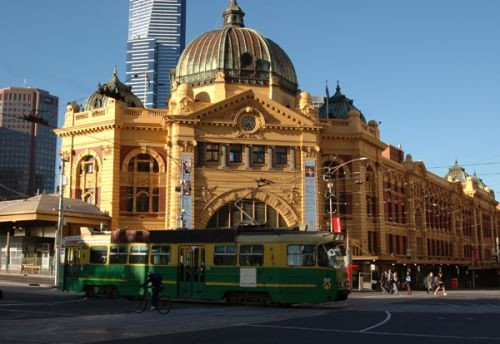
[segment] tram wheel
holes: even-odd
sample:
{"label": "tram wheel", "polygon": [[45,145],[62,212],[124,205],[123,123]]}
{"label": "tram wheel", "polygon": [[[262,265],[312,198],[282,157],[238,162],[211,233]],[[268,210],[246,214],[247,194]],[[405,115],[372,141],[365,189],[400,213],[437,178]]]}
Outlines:
{"label": "tram wheel", "polygon": [[240,301],[240,299],[237,294],[233,293],[229,293],[226,297],[226,303],[229,305],[238,305]]}
{"label": "tram wheel", "polygon": [[89,298],[93,298],[97,296],[97,292],[96,287],[91,285],[88,285],[84,287],[85,297]]}
{"label": "tram wheel", "polygon": [[108,286],[105,290],[106,292],[106,296],[111,299],[112,299],[116,298],[118,294],[115,286]]}
{"label": "tram wheel", "polygon": [[269,295],[265,295],[262,299],[262,305],[266,307],[269,307],[273,305],[273,302],[270,296]]}

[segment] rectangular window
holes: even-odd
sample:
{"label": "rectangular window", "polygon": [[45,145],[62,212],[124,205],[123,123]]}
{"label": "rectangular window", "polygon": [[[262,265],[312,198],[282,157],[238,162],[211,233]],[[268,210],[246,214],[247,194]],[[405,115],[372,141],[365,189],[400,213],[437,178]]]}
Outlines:
{"label": "rectangular window", "polygon": [[150,263],[153,265],[168,265],[170,262],[170,246],[159,245],[155,245],[151,247],[151,254]]}
{"label": "rectangular window", "polygon": [[275,164],[278,165],[283,165],[287,164],[287,147],[275,147]]}
{"label": "rectangular window", "polygon": [[252,146],[252,164],[264,164],[265,162],[265,151],[264,146]]}
{"label": "rectangular window", "polygon": [[219,145],[217,144],[208,144],[208,142],[205,146],[205,161],[208,162],[219,162]]}
{"label": "rectangular window", "polygon": [[140,172],[150,172],[150,162],[148,161],[138,161],[137,164],[137,171]]}
{"label": "rectangular window", "polygon": [[239,262],[240,266],[263,266],[263,255],[264,251],[263,249],[263,245],[241,245],[240,248]]}
{"label": "rectangular window", "polygon": [[287,260],[288,266],[316,266],[316,246],[312,245],[288,245],[288,253]]}
{"label": "rectangular window", "polygon": [[219,246],[215,246],[214,257],[214,265],[218,265],[235,266],[236,264],[236,246],[234,245],[221,245]]}
{"label": "rectangular window", "polygon": [[138,187],[137,189],[136,202],[136,211],[139,212],[149,212],[149,203],[150,199],[149,194],[149,188],[142,187]]}
{"label": "rectangular window", "polygon": [[127,201],[127,211],[132,212],[133,210],[134,191],[133,187],[127,187],[127,195],[126,193]]}
{"label": "rectangular window", "polygon": [[109,259],[109,264],[126,264],[127,262],[127,254],[128,254],[127,250],[127,246],[110,246]]}
{"label": "rectangular window", "polygon": [[152,203],[152,211],[154,212],[158,212],[159,210],[159,188],[153,188]]}
{"label": "rectangular window", "polygon": [[241,163],[242,161],[242,145],[230,145],[229,148],[229,162],[232,163]]}
{"label": "rectangular window", "polygon": [[144,245],[145,246],[131,246],[130,249],[129,264],[146,264],[147,262],[148,247]]}
{"label": "rectangular window", "polygon": [[90,263],[93,264],[106,264],[107,256],[107,247],[105,246],[94,246],[90,247]]}

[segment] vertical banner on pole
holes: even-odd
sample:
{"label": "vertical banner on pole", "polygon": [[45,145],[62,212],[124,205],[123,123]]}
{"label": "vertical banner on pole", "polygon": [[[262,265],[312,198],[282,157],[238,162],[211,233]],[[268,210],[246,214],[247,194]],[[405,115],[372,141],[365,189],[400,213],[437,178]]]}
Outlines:
{"label": "vertical banner on pole", "polygon": [[342,233],[341,221],[340,217],[336,216],[334,217],[332,217],[332,224],[333,232],[336,233]]}
{"label": "vertical banner on pole", "polygon": [[317,220],[316,197],[316,178],[315,174],[316,166],[316,160],[305,160],[305,217],[306,223],[308,227],[307,231],[317,231]]}
{"label": "vertical banner on pole", "polygon": [[191,188],[192,178],[192,155],[181,155],[181,178],[184,182],[183,194],[181,194],[184,213],[184,220],[185,228],[192,229],[192,192]]}

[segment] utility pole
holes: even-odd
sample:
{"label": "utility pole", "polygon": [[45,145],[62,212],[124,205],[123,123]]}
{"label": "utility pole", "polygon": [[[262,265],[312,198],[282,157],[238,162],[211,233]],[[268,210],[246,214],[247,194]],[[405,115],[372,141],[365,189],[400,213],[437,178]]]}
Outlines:
{"label": "utility pole", "polygon": [[333,196],[332,192],[333,184],[332,182],[328,182],[327,185],[329,192],[328,190],[329,206],[329,214],[330,222],[329,229],[330,227],[330,232],[333,233],[333,199],[332,201]]}
{"label": "utility pole", "polygon": [[[329,190],[330,214],[330,229],[333,233],[333,222],[332,199],[333,194],[332,192],[333,184],[332,180],[336,172],[340,170],[344,166],[355,161],[363,161],[369,159],[366,157],[359,157],[361,158],[356,158],[343,163],[332,168],[331,169],[328,167],[323,176],[324,181],[328,182],[327,186]],[[347,262],[346,266],[349,285],[350,290],[352,287],[352,277],[351,273],[352,269],[350,249],[350,243],[349,230],[346,229],[346,250]]]}
{"label": "utility pole", "polygon": [[10,228],[7,232],[6,243],[6,272],[9,272],[10,254]]}
{"label": "utility pole", "polygon": [[58,219],[57,228],[55,238],[55,257],[54,255],[55,286],[60,287],[60,263],[62,235],[64,218],[63,207],[63,201],[64,177],[65,163],[66,161],[61,154],[60,176],[59,191],[59,198]]}

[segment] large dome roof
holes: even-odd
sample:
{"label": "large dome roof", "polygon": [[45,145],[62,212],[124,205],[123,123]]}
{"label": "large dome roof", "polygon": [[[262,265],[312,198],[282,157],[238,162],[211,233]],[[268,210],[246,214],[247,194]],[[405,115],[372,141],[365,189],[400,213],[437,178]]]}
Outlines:
{"label": "large dome roof", "polygon": [[219,72],[223,73],[226,82],[259,85],[267,85],[271,77],[277,77],[280,86],[289,91],[297,92],[297,79],[294,67],[290,59],[284,51],[274,42],[252,29],[244,27],[243,20],[244,13],[237,4],[235,0],[231,0],[229,6],[224,12],[224,28],[203,34],[190,43],[183,52],[177,65],[174,78],[179,83],[187,83],[194,86],[212,83]]}

